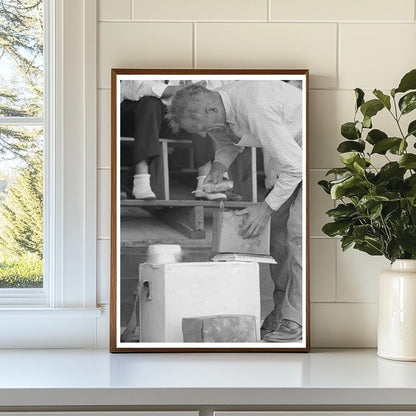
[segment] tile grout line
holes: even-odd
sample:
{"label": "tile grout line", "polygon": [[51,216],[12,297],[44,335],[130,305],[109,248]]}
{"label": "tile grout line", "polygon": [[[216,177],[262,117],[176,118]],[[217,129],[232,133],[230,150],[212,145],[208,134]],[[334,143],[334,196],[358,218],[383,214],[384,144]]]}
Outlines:
{"label": "tile grout line", "polygon": [[193,22],[192,29],[193,30],[192,35],[192,68],[196,69],[197,67],[197,60],[196,47],[197,37],[196,39],[197,33],[197,23],[195,22]]}
{"label": "tile grout line", "polygon": [[130,0],[130,20],[133,21],[133,1],[135,0]]}
{"label": "tile grout line", "polygon": [[341,24],[337,22],[337,30],[336,37],[337,47],[336,64],[337,84],[337,90],[339,89],[340,85],[340,75],[341,61],[340,63],[341,55],[341,43],[340,45],[341,39],[341,32],[340,34],[341,28]]}
{"label": "tile grout line", "polygon": [[345,305],[358,305],[356,304],[363,305],[376,305],[379,303],[376,301],[342,301],[338,302],[328,301],[312,301],[310,302],[314,304],[327,305],[332,305],[336,306]]}
{"label": "tile grout line", "polygon": [[271,22],[271,0],[268,0],[267,5],[267,22]]}
{"label": "tile grout line", "polygon": [[334,303],[338,303],[338,259],[337,252],[338,254],[338,249],[337,245],[340,244],[340,241],[336,241],[336,244],[334,244],[334,251],[335,269],[335,274],[334,279],[335,277],[334,286],[334,292],[333,296],[334,300]]}
{"label": "tile grout line", "polygon": [[305,24],[309,25],[322,24],[344,24],[367,25],[372,25],[370,24],[379,25],[387,24],[396,25],[394,24],[401,25],[405,24],[410,25],[414,25],[414,20],[399,20],[395,21],[383,20],[376,21],[372,20],[367,21],[363,20],[308,20],[270,20],[269,22],[267,16],[266,19],[255,19],[251,20],[237,19],[234,20],[228,19],[221,20],[217,19],[204,20],[200,19],[196,20],[188,19],[179,20],[181,19],[98,19],[97,23],[174,23],[213,23],[211,24],[220,23],[230,24],[233,23],[268,23],[291,24]]}

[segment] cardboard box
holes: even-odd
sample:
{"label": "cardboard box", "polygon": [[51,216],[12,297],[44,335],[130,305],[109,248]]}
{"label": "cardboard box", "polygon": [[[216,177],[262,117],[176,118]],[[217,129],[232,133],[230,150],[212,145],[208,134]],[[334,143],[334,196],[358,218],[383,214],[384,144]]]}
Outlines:
{"label": "cardboard box", "polygon": [[225,315],[254,315],[256,324],[256,339],[260,341],[260,298],[259,267],[257,263],[221,262],[202,262],[198,263],[141,264],[139,270],[141,287],[140,308],[140,342],[183,342],[182,319],[200,316]]}
{"label": "cardboard box", "polygon": [[245,254],[268,255],[270,254],[270,219],[261,234],[255,238],[245,239],[239,234],[246,216],[237,216],[234,211],[229,211],[215,210],[213,216],[213,234],[212,251],[218,253],[238,253]]}

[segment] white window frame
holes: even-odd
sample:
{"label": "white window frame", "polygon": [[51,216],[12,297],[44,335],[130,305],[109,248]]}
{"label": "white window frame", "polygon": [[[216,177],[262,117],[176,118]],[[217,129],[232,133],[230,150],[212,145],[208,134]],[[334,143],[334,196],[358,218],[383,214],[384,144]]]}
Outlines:
{"label": "white window frame", "polygon": [[97,10],[96,0],[44,0],[45,20],[45,69],[45,109],[45,139],[45,179],[45,246],[44,263],[45,283],[43,289],[11,290],[0,302],[0,347],[13,348],[97,347],[97,328],[100,311],[96,304],[96,146],[96,38]]}

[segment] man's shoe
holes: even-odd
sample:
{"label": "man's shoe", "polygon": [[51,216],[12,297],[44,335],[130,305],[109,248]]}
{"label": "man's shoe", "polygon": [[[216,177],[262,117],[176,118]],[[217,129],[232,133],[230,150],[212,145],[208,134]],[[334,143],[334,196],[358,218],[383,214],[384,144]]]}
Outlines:
{"label": "man's shoe", "polygon": [[279,320],[280,320],[278,316],[279,315],[277,310],[276,308],[271,312],[270,312],[268,316],[265,318],[261,327],[261,339],[263,339],[266,334],[276,331],[277,328],[279,324]]}
{"label": "man's shoe", "polygon": [[228,202],[229,201],[239,202],[243,200],[242,196],[234,193],[230,190],[231,191],[226,191],[225,194],[227,198]]}
{"label": "man's shoe", "polygon": [[227,199],[226,195],[222,193],[207,193],[202,190],[195,190],[197,191],[193,191],[195,198],[195,199],[200,200],[219,201],[226,201]]}
{"label": "man's shoe", "polygon": [[263,340],[267,342],[277,342],[281,343],[286,342],[298,342],[302,340],[302,326],[296,322],[288,319],[283,319],[275,331],[269,333],[264,336]]}
{"label": "man's shoe", "polygon": [[218,192],[216,193],[209,193],[204,191],[203,189],[204,181],[206,177],[207,176],[198,176],[197,179],[197,187],[195,191],[193,191],[195,198],[195,199],[200,200],[219,201],[223,201],[227,200],[227,196],[223,193]]}

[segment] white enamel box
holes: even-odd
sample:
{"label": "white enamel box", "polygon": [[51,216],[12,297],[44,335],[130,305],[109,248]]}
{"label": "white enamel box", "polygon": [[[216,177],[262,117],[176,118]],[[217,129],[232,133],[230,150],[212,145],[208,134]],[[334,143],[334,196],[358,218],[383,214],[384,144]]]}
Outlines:
{"label": "white enamel box", "polygon": [[140,342],[183,342],[182,325],[182,318],[218,315],[251,315],[255,317],[256,323],[257,340],[260,340],[260,294],[259,267],[257,263],[245,262],[201,262],[185,263],[155,264],[144,263],[140,265],[139,270],[141,291],[140,302]]}

